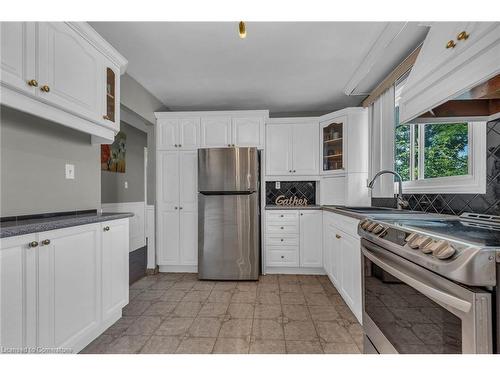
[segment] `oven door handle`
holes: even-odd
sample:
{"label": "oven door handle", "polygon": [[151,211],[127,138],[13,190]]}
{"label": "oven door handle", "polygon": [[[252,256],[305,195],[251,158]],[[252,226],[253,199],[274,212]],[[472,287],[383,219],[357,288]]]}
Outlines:
{"label": "oven door handle", "polygon": [[[363,241],[362,246],[363,255],[365,256],[378,266],[384,270],[428,297],[441,304],[445,304],[463,313],[468,313],[472,307],[472,303],[457,297],[444,290],[434,283],[431,278],[427,278],[419,277],[406,263],[411,263],[403,259],[393,258],[392,253],[389,257],[386,250],[373,244]],[[434,275],[429,271],[424,269],[421,271],[427,273]]]}

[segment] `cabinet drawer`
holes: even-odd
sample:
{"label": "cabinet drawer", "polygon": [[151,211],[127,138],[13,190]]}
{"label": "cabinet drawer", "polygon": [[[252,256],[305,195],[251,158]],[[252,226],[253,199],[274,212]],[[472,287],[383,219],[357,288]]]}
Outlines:
{"label": "cabinet drawer", "polygon": [[284,223],[281,224],[267,223],[266,228],[266,232],[270,234],[299,234],[299,228],[298,224],[294,224]]}
{"label": "cabinet drawer", "polygon": [[280,267],[278,266],[289,267],[298,267],[299,265],[298,248],[278,248],[268,247],[267,250],[268,251],[267,256],[267,266],[275,266]]}
{"label": "cabinet drawer", "polygon": [[298,246],[299,244],[299,236],[286,234],[286,235],[281,236],[271,235],[267,235],[266,238],[266,245],[269,246],[280,246],[278,247],[287,246]]}
{"label": "cabinet drawer", "polygon": [[277,223],[286,222],[293,222],[297,223],[298,221],[299,216],[298,215],[298,211],[292,210],[294,211],[288,211],[285,210],[281,211],[267,211],[266,214],[266,219],[268,223],[274,223],[279,222]]}

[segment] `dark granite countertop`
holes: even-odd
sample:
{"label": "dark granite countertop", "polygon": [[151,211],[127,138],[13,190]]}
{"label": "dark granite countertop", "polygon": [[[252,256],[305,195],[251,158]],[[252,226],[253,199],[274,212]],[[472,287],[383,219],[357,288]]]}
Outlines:
{"label": "dark granite countertop", "polygon": [[134,216],[134,214],[129,212],[117,213],[97,213],[86,213],[71,215],[47,217],[28,219],[18,220],[2,221],[0,224],[0,238],[10,237],[58,229],[82,225],[126,218]]}
{"label": "dark granite countertop", "polygon": [[319,205],[299,206],[284,206],[270,205],[266,205],[265,208],[267,210],[319,210],[323,207]]}

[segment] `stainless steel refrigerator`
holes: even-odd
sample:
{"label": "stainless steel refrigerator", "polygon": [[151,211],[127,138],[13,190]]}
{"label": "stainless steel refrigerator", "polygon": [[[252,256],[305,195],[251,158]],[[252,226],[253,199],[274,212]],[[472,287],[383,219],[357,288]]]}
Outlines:
{"label": "stainless steel refrigerator", "polygon": [[258,152],[256,148],[215,148],[198,150],[198,255],[198,274],[200,279],[223,280],[257,280],[259,275],[260,258],[259,215],[259,181]]}

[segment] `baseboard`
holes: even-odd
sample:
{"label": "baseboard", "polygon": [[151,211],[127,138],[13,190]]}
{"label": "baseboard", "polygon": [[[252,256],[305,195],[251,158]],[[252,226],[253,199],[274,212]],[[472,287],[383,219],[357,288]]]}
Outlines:
{"label": "baseboard", "polygon": [[163,272],[182,273],[196,273],[198,272],[198,268],[197,266],[185,265],[159,265],[159,272]]}
{"label": "baseboard", "polygon": [[289,274],[312,275],[324,275],[326,274],[324,269],[322,268],[314,268],[292,267],[266,267],[266,274]]}

